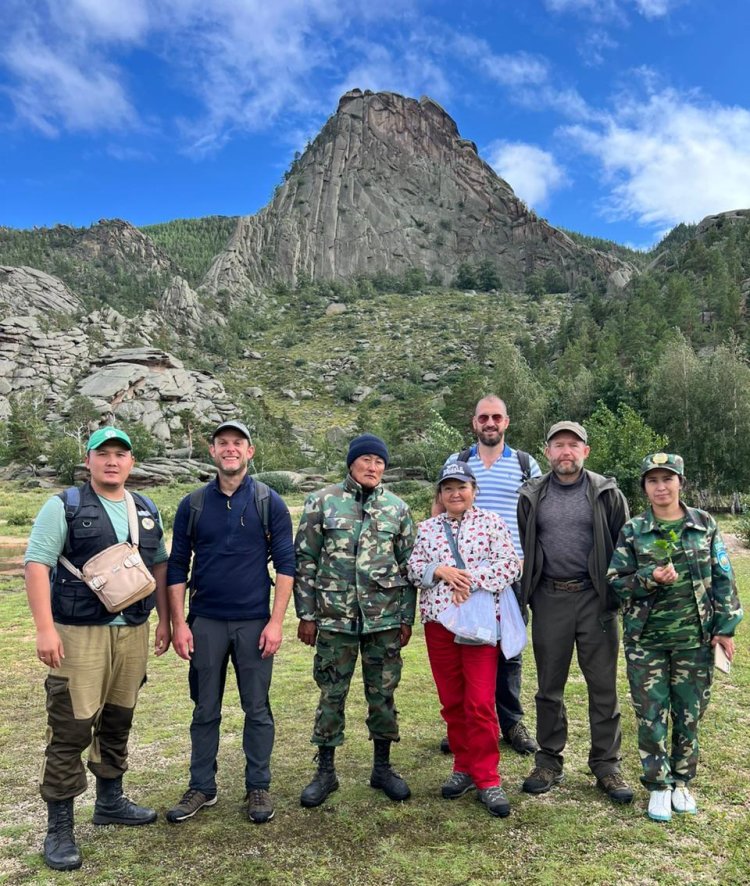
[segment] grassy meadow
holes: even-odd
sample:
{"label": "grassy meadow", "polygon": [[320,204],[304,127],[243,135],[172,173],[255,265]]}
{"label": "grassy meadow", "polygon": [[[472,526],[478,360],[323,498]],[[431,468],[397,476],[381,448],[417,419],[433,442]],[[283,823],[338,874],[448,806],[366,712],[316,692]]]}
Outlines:
{"label": "grassy meadow", "polygon": [[[397,695],[403,738],[391,755],[412,788],[412,799],[396,805],[368,785],[372,751],[364,727],[365,710],[360,676],[354,678],[348,706],[347,741],[336,757],[341,787],[320,809],[304,810],[298,796],[314,770],[309,736],[318,693],[311,676],[312,651],[296,641],[293,613],[287,616],[284,645],[276,658],[271,697],[278,735],[272,763],[276,818],[262,827],[251,824],[243,815],[242,715],[231,677],[227,685],[219,762],[219,804],[181,825],[169,825],[161,814],[156,825],[138,829],[92,826],[93,786],[76,801],[77,835],[85,859],[81,870],[59,875],[44,867],[40,852],[47,817],[36,786],[45,741],[44,670],[35,657],[34,632],[19,574],[0,575],[0,752],[0,883],[170,884],[414,884],[493,884],[673,886],[680,884],[750,884],[750,764],[746,750],[750,726],[750,629],[740,626],[737,662],[729,678],[719,674],[702,730],[702,755],[696,787],[700,813],[659,825],[645,816],[647,793],[640,786],[634,722],[622,664],[620,682],[624,737],[624,774],[637,790],[633,806],[615,806],[596,788],[586,765],[588,736],[585,684],[575,664],[568,684],[567,701],[570,729],[565,782],[541,798],[523,794],[519,788],[533,762],[504,749],[500,767],[513,808],[509,819],[492,819],[471,794],[450,803],[439,798],[439,786],[450,770],[450,761],[437,750],[443,730],[420,627],[406,650],[403,678]],[[152,660],[136,713],[126,790],[133,798],[163,811],[176,802],[187,785],[190,713],[186,664],[172,652]],[[0,521],[23,509],[34,512],[49,493],[0,493]],[[533,726],[535,671],[530,647],[525,654],[524,695],[528,722]],[[746,610],[750,607],[750,555],[733,557]],[[29,529],[0,523],[0,535],[23,537]],[[173,507],[179,490],[153,493],[158,502]]]}

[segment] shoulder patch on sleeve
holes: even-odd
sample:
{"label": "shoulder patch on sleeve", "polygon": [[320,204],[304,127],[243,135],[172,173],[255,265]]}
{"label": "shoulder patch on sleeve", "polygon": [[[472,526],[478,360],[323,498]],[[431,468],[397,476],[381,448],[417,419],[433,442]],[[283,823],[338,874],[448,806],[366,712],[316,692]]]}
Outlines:
{"label": "shoulder patch on sleeve", "polygon": [[717,561],[719,566],[724,572],[729,573],[731,572],[731,566],[726,549],[723,544],[717,547],[716,552]]}

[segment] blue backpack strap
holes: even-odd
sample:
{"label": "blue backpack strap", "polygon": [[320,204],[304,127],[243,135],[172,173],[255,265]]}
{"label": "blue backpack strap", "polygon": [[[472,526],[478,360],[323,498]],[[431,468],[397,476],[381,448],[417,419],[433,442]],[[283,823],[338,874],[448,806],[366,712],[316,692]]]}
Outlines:
{"label": "blue backpack strap", "polygon": [[72,486],[59,493],[57,497],[61,499],[65,508],[66,521],[69,523],[80,508],[80,487]]}
{"label": "blue backpack strap", "polygon": [[[63,502],[66,522],[69,528],[72,521],[79,510],[81,501],[80,487],[72,486],[59,493],[57,497]],[[63,554],[70,554],[70,547],[67,533]]]}
{"label": "blue backpack strap", "polygon": [[152,516],[156,522],[158,522],[159,514],[156,504],[147,496],[139,492],[134,492],[133,495],[137,502],[141,503],[141,506],[146,508]]}

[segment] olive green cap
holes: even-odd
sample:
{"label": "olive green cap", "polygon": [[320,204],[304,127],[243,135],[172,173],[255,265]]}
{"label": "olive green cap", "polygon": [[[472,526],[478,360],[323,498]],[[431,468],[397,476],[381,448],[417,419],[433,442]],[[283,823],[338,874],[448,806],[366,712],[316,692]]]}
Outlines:
{"label": "olive green cap", "polygon": [[651,470],[661,468],[674,473],[682,477],[684,476],[684,461],[681,455],[661,452],[650,454],[643,459],[641,467],[641,477]]}

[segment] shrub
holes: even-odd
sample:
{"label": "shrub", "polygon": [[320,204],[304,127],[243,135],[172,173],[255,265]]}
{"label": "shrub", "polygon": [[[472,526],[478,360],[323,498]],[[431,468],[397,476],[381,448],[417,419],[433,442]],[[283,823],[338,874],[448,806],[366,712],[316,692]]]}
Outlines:
{"label": "shrub", "polygon": [[161,518],[163,530],[166,532],[173,530],[176,508],[168,505],[168,506],[159,506],[159,513]]}
{"label": "shrub", "polygon": [[402,495],[398,493],[408,505],[411,511],[413,519],[417,523],[430,517],[435,494],[435,490],[432,485],[426,486],[423,485],[419,490]]}
{"label": "shrub", "polygon": [[268,471],[259,473],[253,476],[281,495],[287,494],[295,491],[296,487],[292,480],[285,474],[277,472]]}
{"label": "shrub", "polygon": [[388,489],[400,497],[405,498],[406,496],[418,493],[425,488],[425,483],[418,480],[407,479],[405,480],[399,480],[388,484]]}
{"label": "shrub", "polygon": [[344,402],[352,402],[352,398],[358,385],[356,379],[350,375],[340,375],[335,384],[335,392],[337,397]]}
{"label": "shrub", "polygon": [[34,515],[27,511],[18,511],[11,511],[7,517],[7,524],[13,526],[29,526],[33,523]]}
{"label": "shrub", "polygon": [[61,483],[72,484],[74,480],[74,475],[77,465],[81,463],[82,459],[78,443],[70,437],[62,437],[55,440],[50,448],[49,462]]}
{"label": "shrub", "polygon": [[746,547],[750,547],[750,512],[746,512],[740,519],[737,524],[736,530],[736,534]]}

